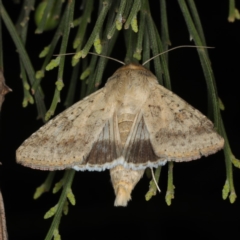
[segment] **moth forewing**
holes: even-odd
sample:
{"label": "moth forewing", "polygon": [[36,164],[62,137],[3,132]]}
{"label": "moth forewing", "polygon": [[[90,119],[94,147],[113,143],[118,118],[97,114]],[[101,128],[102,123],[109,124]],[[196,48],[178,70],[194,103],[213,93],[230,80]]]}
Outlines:
{"label": "moth forewing", "polygon": [[110,169],[111,178],[116,197],[115,206],[126,206],[131,197],[131,192],[142,176],[146,167],[157,167],[164,164],[168,161],[188,161],[212,154],[224,147],[224,139],[214,131],[212,122],[201,113],[172,92],[159,85],[155,76],[141,65],[129,64],[118,69],[108,81],[105,87],[73,105],[68,109],[50,121],[31,136],[19,147],[16,154],[17,162],[29,167],[44,170],[57,170],[69,168],[80,170],[100,171]]}
{"label": "moth forewing", "polygon": [[214,130],[212,122],[208,118],[172,92],[159,85],[158,85],[149,97],[143,107],[145,122],[150,135],[152,146],[156,155],[169,161],[188,161],[200,158],[203,155],[207,156],[207,155],[212,154],[223,148],[224,143],[224,139]]}
{"label": "moth forewing", "polygon": [[[97,141],[102,130],[106,123],[113,116],[113,109],[106,102],[104,89],[102,89],[78,102],[51,120],[28,138],[19,148],[16,155],[17,161],[23,165],[42,170],[58,170],[70,168],[82,162],[88,155],[92,148],[93,144]],[[87,170],[87,166],[82,170]]]}

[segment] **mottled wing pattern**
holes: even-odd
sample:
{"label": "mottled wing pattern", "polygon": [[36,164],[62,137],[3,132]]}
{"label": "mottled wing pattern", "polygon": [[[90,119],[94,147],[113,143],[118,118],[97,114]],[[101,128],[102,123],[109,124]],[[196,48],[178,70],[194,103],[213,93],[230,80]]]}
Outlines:
{"label": "mottled wing pattern", "polygon": [[155,154],[161,158],[164,158],[168,161],[188,161],[200,158],[202,155],[207,156],[214,153],[223,148],[224,140],[221,136],[216,133],[210,120],[196,109],[189,105],[189,104],[173,93],[160,85],[156,85],[156,89],[152,91],[148,99],[145,103],[142,109],[143,113],[143,118],[150,136],[150,140]]}
{"label": "mottled wing pattern", "polygon": [[113,117],[114,107],[111,103],[106,104],[107,98],[103,88],[75,104],[51,120],[28,138],[18,149],[16,154],[17,162],[29,167],[44,170],[57,170],[69,168],[80,163],[86,159],[90,152],[94,144],[98,139],[105,126],[106,130],[106,123]]}

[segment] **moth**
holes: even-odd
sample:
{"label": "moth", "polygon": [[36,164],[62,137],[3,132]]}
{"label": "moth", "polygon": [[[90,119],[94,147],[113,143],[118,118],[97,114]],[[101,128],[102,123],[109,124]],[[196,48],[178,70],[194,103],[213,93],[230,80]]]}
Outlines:
{"label": "moth", "polygon": [[42,170],[58,170],[71,168],[82,171],[102,171],[110,168],[111,179],[116,197],[114,206],[126,206],[131,197],[131,193],[135,186],[141,178],[146,168],[156,168],[169,161],[184,162],[198,159],[202,156],[207,156],[214,153],[223,148],[224,140],[214,129],[213,123],[204,115],[172,92],[160,85],[151,71],[140,65],[134,64],[128,64],[118,69],[108,80],[104,87],[75,104],[51,120],[25,140],[17,150],[16,155],[17,162],[25,166]]}

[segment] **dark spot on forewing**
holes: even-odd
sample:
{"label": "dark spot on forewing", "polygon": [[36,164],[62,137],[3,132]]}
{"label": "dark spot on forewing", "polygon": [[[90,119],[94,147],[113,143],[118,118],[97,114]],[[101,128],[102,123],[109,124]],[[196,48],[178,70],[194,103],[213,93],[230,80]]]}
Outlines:
{"label": "dark spot on forewing", "polygon": [[151,113],[152,117],[160,117],[161,111],[161,107],[157,105],[148,105],[149,109]]}

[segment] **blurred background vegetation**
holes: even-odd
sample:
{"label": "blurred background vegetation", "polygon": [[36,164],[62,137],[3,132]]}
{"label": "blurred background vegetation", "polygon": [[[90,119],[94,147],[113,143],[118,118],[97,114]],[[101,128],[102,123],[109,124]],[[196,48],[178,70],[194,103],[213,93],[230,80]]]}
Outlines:
{"label": "blurred background vegetation", "polygon": [[[175,216],[173,211],[188,212],[188,201],[193,200],[190,205],[210,207],[211,203],[220,210],[222,202],[221,197],[234,203],[237,197],[233,177],[234,168],[240,168],[240,163],[233,154],[229,142],[234,150],[239,149],[239,128],[236,120],[239,113],[239,99],[235,82],[237,74],[233,56],[237,56],[239,35],[233,27],[239,27],[239,14],[234,1],[222,1],[218,4],[189,0],[168,1],[164,0],[155,1],[139,0],[84,0],[80,1],[68,0],[48,0],[44,1],[26,0],[21,1],[13,0],[0,1],[0,70],[5,78],[5,82],[14,92],[7,95],[2,108],[1,138],[2,154],[1,185],[6,207],[7,223],[10,239],[16,239],[21,235],[23,239],[61,239],[72,239],[73,234],[94,225],[98,229],[111,225],[110,221],[125,226],[126,219],[135,226],[144,226],[148,223],[152,233],[157,231],[155,227],[162,221],[161,216]],[[137,62],[142,63],[151,57],[179,45],[212,46],[217,49],[184,48],[159,56],[146,65],[158,78],[159,83],[172,90],[208,116],[214,123],[217,130],[225,139],[224,155],[220,153],[203,160],[185,164],[176,164],[174,175],[172,162],[162,170],[157,168],[155,175],[163,192],[156,197],[156,187],[146,176],[133,195],[133,200],[128,209],[113,209],[113,192],[109,183],[109,176],[105,173],[79,173],[74,177],[74,171],[69,171],[49,174],[15,165],[15,151],[21,142],[55,114],[103,86],[107,79],[120,65],[103,57],[88,54],[89,50],[98,54],[114,57],[125,62]],[[45,194],[34,204],[31,197],[37,185],[40,185],[33,197],[37,198],[47,191],[60,192],[54,198],[49,194]],[[195,217],[201,215],[201,210],[190,210]],[[134,217],[139,218],[142,209],[145,221],[139,222]],[[45,218],[53,217],[52,223],[41,219],[45,212]],[[77,205],[68,209],[68,202],[74,205],[77,199]],[[69,215],[61,220],[62,213],[66,214],[69,210]],[[110,219],[103,219],[99,217],[105,214]],[[71,52],[75,55],[69,56],[62,55]],[[163,206],[164,196],[167,203]],[[221,110],[226,114],[221,117]],[[166,208],[166,204],[174,206]],[[151,201],[144,203],[144,199]],[[178,194],[175,194],[174,185]]]}

